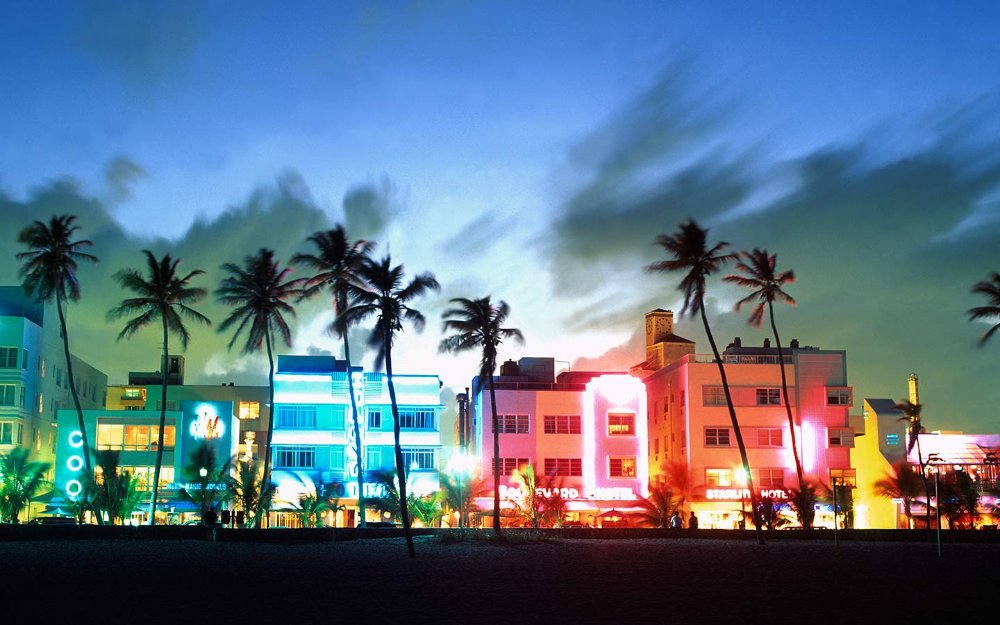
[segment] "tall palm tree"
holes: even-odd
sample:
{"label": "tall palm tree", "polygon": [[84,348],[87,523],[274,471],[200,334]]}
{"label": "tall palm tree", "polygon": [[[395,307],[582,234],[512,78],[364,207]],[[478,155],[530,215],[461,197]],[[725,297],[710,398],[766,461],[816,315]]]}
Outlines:
{"label": "tall palm tree", "polygon": [[[699,313],[718,368],[734,433],[746,476],[753,510],[758,510],[757,494],[755,493],[747,454],[723,363],[708,321],[704,304],[707,277],[721,269],[723,265],[734,259],[736,255],[723,253],[729,243],[721,242],[711,247],[707,245],[708,230],[701,228],[694,220],[690,219],[680,225],[678,231],[672,234],[658,236],[655,242],[665,250],[670,258],[648,266],[649,271],[687,271],[678,287],[684,294],[684,302],[681,311],[681,317],[690,310],[692,315]],[[759,515],[754,513],[755,530],[758,542],[764,544]]]}
{"label": "tall palm tree", "polygon": [[[18,241],[28,246],[29,251],[17,254],[17,259],[23,263],[18,274],[22,277],[22,287],[28,296],[43,302],[55,301],[59,319],[69,386],[78,418],[78,427],[81,434],[84,449],[90,449],[88,438],[75,380],[63,305],[67,300],[78,301],[81,295],[80,284],[76,274],[79,261],[97,262],[97,257],[81,250],[94,244],[88,240],[71,240],[80,227],[75,225],[76,217],[72,215],[52,216],[48,225],[40,221],[35,221],[19,233]],[[84,453],[85,469],[89,475],[93,475],[93,467],[89,454]]]}
{"label": "tall palm tree", "polygon": [[[799,491],[805,491],[806,485],[796,438],[796,429],[789,398],[783,350],[775,320],[774,309],[774,301],[780,301],[795,307],[796,301],[781,288],[795,281],[794,270],[778,272],[776,268],[776,254],[769,254],[766,250],[755,248],[749,252],[740,252],[741,260],[736,263],[737,274],[726,276],[725,281],[734,283],[752,290],[751,294],[737,302],[736,307],[737,312],[745,304],[756,302],[748,321],[754,328],[759,328],[763,320],[766,307],[778,355],[783,397],[789,429]],[[800,517],[799,522],[808,530],[811,523]]]}
{"label": "tall palm tree", "polygon": [[[291,346],[291,333],[284,316],[295,317],[294,307],[288,301],[301,295],[302,279],[287,280],[292,269],[286,268],[282,269],[270,249],[261,248],[256,255],[246,257],[242,267],[227,262],[220,268],[229,273],[215,293],[218,302],[236,309],[219,325],[218,332],[224,332],[235,325],[236,329],[228,346],[230,350],[242,334],[247,334],[242,349],[242,353],[249,354],[266,349],[269,367],[269,407],[268,428],[264,452],[263,483],[270,482],[271,452],[274,423],[274,375],[275,369],[273,351],[274,337],[277,333],[286,346]],[[258,528],[262,516],[257,515]]]}
{"label": "tall palm tree", "polygon": [[523,344],[524,338],[519,329],[501,327],[510,314],[510,307],[502,300],[495,305],[491,302],[490,295],[479,299],[455,298],[450,301],[457,306],[444,312],[443,331],[453,333],[440,342],[439,351],[453,353],[480,348],[481,354],[476,393],[481,392],[483,383],[487,384],[490,396],[493,439],[493,479],[494,485],[493,530],[500,536],[500,502],[499,498],[500,474],[499,428],[494,380],[493,375],[495,371],[499,346],[506,338]]}
{"label": "tall palm tree", "polygon": [[147,265],[148,278],[136,269],[122,269],[113,276],[121,287],[136,295],[124,300],[107,314],[108,320],[115,320],[132,315],[118,336],[118,340],[130,337],[157,320],[161,320],[163,349],[160,414],[156,457],[149,509],[149,525],[155,524],[155,510],[158,493],[164,445],[165,415],[167,408],[168,373],[169,357],[169,336],[172,331],[179,339],[183,350],[187,348],[190,336],[184,319],[211,326],[210,320],[189,306],[205,298],[207,290],[189,285],[192,278],[205,273],[201,270],[194,270],[183,276],[178,275],[179,259],[172,259],[168,253],[158,260],[150,250],[143,250]]}
{"label": "tall palm tree", "polygon": [[991,326],[980,338],[979,345],[983,346],[1000,327],[1000,273],[993,272],[989,280],[979,282],[972,287],[972,292],[985,295],[989,301],[989,305],[971,308],[968,312],[970,320],[986,319],[998,322]]}
{"label": "tall palm tree", "polygon": [[[332,307],[335,320],[348,306],[348,285],[359,284],[358,271],[364,259],[368,257],[375,243],[364,241],[349,242],[344,228],[338,224],[334,229],[315,233],[306,240],[316,245],[318,254],[294,254],[291,263],[306,265],[317,273],[305,281],[302,297],[309,297],[324,289],[330,289],[332,296]],[[363,449],[357,402],[353,387],[352,367],[348,332],[349,328],[332,323],[329,329],[342,337],[352,413],[353,431],[357,462],[358,507],[360,528],[366,526],[365,511]]]}
{"label": "tall palm tree", "polygon": [[392,266],[390,257],[386,256],[380,261],[367,260],[359,267],[358,274],[362,284],[348,286],[348,291],[354,302],[339,315],[336,322],[340,332],[346,332],[346,328],[371,316],[375,317],[376,321],[368,342],[370,346],[377,348],[376,366],[385,365],[393,419],[395,461],[399,480],[399,495],[401,514],[409,557],[415,557],[409,516],[406,504],[406,475],[400,442],[400,421],[392,370],[392,349],[397,333],[403,331],[403,321],[408,321],[420,332],[425,324],[425,318],[419,311],[409,306],[411,301],[431,290],[438,290],[440,286],[432,274],[423,272],[404,286],[404,269],[402,265]]}
{"label": "tall palm tree", "polygon": [[905,415],[897,420],[907,422],[907,454],[911,453],[916,446],[921,478],[923,482],[926,499],[926,522],[929,529],[931,516],[930,509],[930,491],[920,444],[919,436],[923,429],[921,414],[922,404],[912,402],[908,399],[903,399],[894,406]]}

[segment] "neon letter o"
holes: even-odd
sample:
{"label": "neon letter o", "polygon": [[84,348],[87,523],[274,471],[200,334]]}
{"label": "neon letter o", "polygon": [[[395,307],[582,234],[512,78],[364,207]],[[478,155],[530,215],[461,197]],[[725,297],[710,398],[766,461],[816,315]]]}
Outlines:
{"label": "neon letter o", "polygon": [[68,496],[72,497],[76,497],[80,495],[82,491],[82,485],[80,481],[74,479],[67,481],[65,487],[65,491]]}
{"label": "neon letter o", "polygon": [[70,446],[74,448],[79,448],[83,446],[83,436],[80,430],[75,430],[70,433],[68,438]]}
{"label": "neon letter o", "polygon": [[73,455],[68,458],[67,463],[67,467],[70,471],[77,472],[83,469],[84,463],[82,456],[77,455]]}

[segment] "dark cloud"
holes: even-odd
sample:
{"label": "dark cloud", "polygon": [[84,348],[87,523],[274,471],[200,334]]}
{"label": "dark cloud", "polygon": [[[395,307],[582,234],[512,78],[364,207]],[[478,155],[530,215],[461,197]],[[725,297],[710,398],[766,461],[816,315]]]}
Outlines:
{"label": "dark cloud", "polygon": [[[734,250],[761,246],[779,254],[779,264],[795,269],[799,281],[788,288],[799,301],[798,309],[780,308],[777,314],[783,337],[830,349],[846,349],[858,405],[865,396],[903,397],[909,371],[919,373],[930,428],[996,429],[988,420],[1000,396],[995,380],[1000,370],[996,349],[977,350],[974,345],[980,329],[966,322],[965,311],[977,303],[969,287],[998,268],[995,249],[1000,231],[1000,140],[997,132],[1000,110],[996,96],[966,106],[936,111],[917,127],[900,130],[909,143],[880,143],[880,133],[842,142],[781,163],[763,163],[748,153],[724,159],[716,148],[699,151],[690,144],[678,153],[668,139],[653,144],[647,135],[679,136],[690,117],[673,117],[668,108],[650,120],[650,101],[657,92],[669,101],[669,91],[658,86],[636,105],[637,115],[621,114],[596,134],[613,140],[584,142],[578,150],[596,150],[589,160],[588,181],[563,206],[552,232],[552,264],[557,275],[589,275],[594,280],[616,279],[642,292],[602,303],[597,312],[574,312],[578,325],[621,329],[639,326],[652,298],[660,307],[676,302],[678,276],[644,276],[643,267],[662,256],[652,242],[656,234],[672,232],[683,219],[692,216],[711,229],[712,239],[731,241]],[[725,313],[712,319],[723,346],[736,334],[758,343],[767,332],[746,327],[744,314]],[[783,170],[796,185],[748,210],[737,210],[769,182],[764,171]],[[695,117],[694,133],[707,145],[717,145],[718,128]],[[713,281],[709,288],[722,307],[730,307],[738,292]],[[701,351],[708,349],[699,324],[682,321],[677,332],[699,341]],[[605,355],[612,360],[622,351],[641,349],[633,339]],[[625,268],[632,279],[610,273]]]}
{"label": "dark cloud", "polygon": [[[123,322],[107,322],[104,314],[126,296],[111,276],[123,268],[145,269],[141,249],[149,249],[158,256],[166,252],[181,260],[180,272],[202,269],[207,273],[194,279],[192,284],[213,291],[224,276],[219,266],[226,262],[238,263],[264,246],[274,249],[283,264],[296,252],[306,250],[305,238],[316,231],[332,227],[333,222],[314,201],[305,182],[296,174],[290,172],[271,185],[255,189],[246,201],[214,217],[201,217],[180,239],[143,238],[129,234],[115,220],[108,205],[89,195],[73,181],[59,180],[33,190],[24,202],[0,193],[0,231],[8,233],[7,254],[0,258],[0,284],[18,284],[16,253],[22,251],[16,242],[17,233],[32,220],[47,221],[52,215],[69,213],[78,216],[79,237],[92,240],[99,264],[82,266],[79,273],[85,294],[80,302],[69,306],[70,335],[74,352],[109,375],[111,383],[125,382],[127,372],[155,368],[161,348],[159,333],[151,328],[109,349]],[[263,383],[266,370],[261,357],[241,358],[238,344],[228,356],[226,347],[231,337],[207,328],[190,324],[192,339],[186,354],[188,378],[192,383],[230,381],[236,376],[242,384]],[[194,307],[218,324],[230,313],[210,296]],[[320,297],[298,305],[298,323],[307,321],[330,305]],[[172,350],[179,349],[175,341],[171,340]],[[303,275],[297,267],[293,275]],[[382,232],[373,228],[372,236]]]}
{"label": "dark cloud", "polygon": [[352,238],[357,239],[372,239],[383,231],[396,213],[396,190],[389,179],[384,178],[379,182],[353,187],[347,192],[343,201],[343,209],[345,217],[345,227]]}
{"label": "dark cloud", "polygon": [[110,161],[105,170],[105,181],[108,187],[109,201],[114,204],[120,204],[132,198],[132,186],[147,174],[141,166],[125,156],[118,156]]}

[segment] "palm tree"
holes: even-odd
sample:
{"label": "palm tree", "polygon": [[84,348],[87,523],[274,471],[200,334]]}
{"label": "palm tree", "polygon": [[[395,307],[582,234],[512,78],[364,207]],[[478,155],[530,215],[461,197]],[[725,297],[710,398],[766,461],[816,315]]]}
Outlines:
{"label": "palm tree", "polygon": [[507,338],[523,344],[524,338],[519,329],[501,327],[511,312],[508,304],[503,301],[493,304],[488,296],[478,299],[455,298],[450,301],[457,306],[444,312],[443,331],[453,333],[441,341],[438,351],[455,353],[479,348],[481,352],[480,365],[474,392],[479,393],[485,380],[489,388],[492,419],[493,445],[493,479],[494,485],[493,528],[496,535],[500,537],[500,502],[499,498],[500,474],[499,428],[494,380],[499,345]]}
{"label": "palm tree", "polygon": [[892,465],[891,470],[873,484],[874,495],[887,499],[901,499],[903,503],[904,513],[912,526],[912,514],[910,501],[919,495],[920,484],[908,461],[903,460]]}
{"label": "palm tree", "polygon": [[[648,266],[649,271],[687,271],[677,288],[685,294],[681,317],[690,309],[692,315],[699,313],[719,371],[734,432],[750,492],[752,508],[755,512],[758,508],[747,454],[731,394],[724,366],[708,321],[704,304],[707,277],[721,269],[724,264],[734,259],[735,255],[722,253],[729,243],[721,242],[711,248],[707,247],[707,230],[699,227],[691,218],[680,226],[679,231],[669,235],[659,235],[655,242],[665,249],[670,258]],[[754,514],[754,523],[758,543],[764,544],[759,515]]]}
{"label": "palm tree", "polygon": [[439,524],[440,520],[443,515],[441,504],[440,492],[436,492],[423,496],[417,496],[411,493],[408,496],[408,510],[411,517],[417,520],[425,527],[433,527]]}
{"label": "palm tree", "polygon": [[237,461],[234,475],[229,478],[228,485],[229,495],[236,509],[243,511],[244,519],[242,524],[243,528],[259,527],[259,516],[267,514],[275,489],[274,484],[263,481],[263,466],[254,458],[244,461]]}
{"label": "palm tree", "polygon": [[897,420],[907,422],[907,454],[911,453],[914,447],[916,447],[921,478],[924,486],[926,500],[926,524],[929,529],[931,516],[930,509],[930,491],[920,444],[919,436],[923,429],[921,417],[922,404],[914,403],[907,399],[903,399],[894,406],[905,415]]}
{"label": "palm tree", "polygon": [[[331,292],[334,320],[348,307],[348,285],[360,283],[357,273],[362,263],[374,247],[374,243],[363,241],[349,242],[343,226],[337,225],[334,229],[315,233],[307,239],[315,244],[319,254],[295,254],[290,261],[294,264],[303,264],[316,271],[315,275],[305,281],[302,297],[309,297],[327,287]],[[363,448],[356,397],[352,387],[349,396],[351,402],[353,431],[357,462],[358,507],[360,528],[366,526],[365,514]],[[342,337],[344,348],[344,354],[349,386],[353,387],[352,370],[348,328],[332,323],[329,329]]]}
{"label": "palm tree", "polygon": [[182,476],[187,486],[180,491],[182,498],[198,506],[202,524],[214,524],[209,517],[215,514],[229,496],[229,490],[225,488],[230,472],[229,460],[220,463],[214,448],[209,442],[203,441],[194,448],[190,454],[187,462],[182,469]]}
{"label": "palm tree", "polygon": [[[242,349],[243,354],[251,354],[265,348],[269,366],[269,407],[268,428],[264,453],[263,482],[269,483],[275,409],[274,402],[274,375],[275,369],[273,352],[274,334],[278,334],[286,346],[291,346],[291,333],[284,315],[295,317],[294,307],[286,301],[300,296],[303,279],[286,280],[291,271],[288,267],[282,269],[274,258],[274,251],[263,247],[256,255],[245,257],[243,268],[228,262],[221,267],[230,274],[215,292],[218,302],[236,308],[219,326],[218,331],[223,332],[235,325],[236,329],[228,346],[230,350],[245,331],[246,337]],[[257,516],[258,528],[261,517]]]}
{"label": "palm tree", "polygon": [[650,483],[649,488],[649,495],[641,499],[639,503],[643,510],[639,513],[638,524],[642,526],[658,528],[667,528],[673,511],[680,505],[674,493],[666,483]]}
{"label": "palm tree", "polygon": [[[766,308],[778,354],[783,396],[798,482],[799,492],[806,490],[806,485],[796,438],[796,430],[789,398],[783,351],[775,320],[773,303],[778,300],[795,307],[796,300],[782,290],[782,286],[795,282],[794,270],[780,272],[776,271],[776,254],[770,254],[765,250],[755,248],[750,252],[741,252],[742,260],[737,262],[736,267],[739,274],[726,276],[724,280],[751,289],[752,293],[736,303],[737,312],[745,304],[757,301],[750,315],[749,322],[754,328],[760,328]],[[811,521],[800,517],[799,521],[805,529],[810,529]]]}
{"label": "palm tree", "polygon": [[489,490],[481,477],[475,477],[464,471],[442,472],[440,476],[440,489],[442,503],[449,511],[459,513],[459,528],[464,525],[468,515],[468,511],[472,509],[476,498]]}
{"label": "palm tree", "polygon": [[15,448],[6,454],[0,457],[0,522],[18,523],[20,514],[29,504],[31,500],[46,483],[45,475],[51,465],[45,462],[33,461],[30,457],[30,450],[26,448]]}
{"label": "palm tree", "polygon": [[[48,225],[40,221],[35,221],[19,233],[18,241],[28,246],[29,251],[17,254],[17,260],[24,262],[18,274],[22,277],[22,286],[27,296],[43,302],[55,301],[59,319],[69,386],[78,418],[78,427],[81,434],[84,449],[90,448],[75,380],[63,305],[66,300],[79,301],[81,294],[80,284],[76,274],[78,261],[97,262],[97,257],[81,251],[94,244],[88,240],[70,240],[80,228],[74,224],[76,217],[72,215],[52,216]],[[93,467],[89,455],[84,453],[85,467],[88,474],[93,475]]]}
{"label": "palm tree", "polygon": [[979,345],[983,346],[1000,327],[1000,291],[1000,273],[993,272],[989,280],[979,282],[973,286],[972,292],[984,294],[989,300],[989,305],[971,308],[968,312],[970,321],[984,319],[998,322],[991,326],[980,338]]}
{"label": "palm tree", "polygon": [[354,303],[337,317],[337,322],[340,332],[370,316],[376,316],[375,326],[369,338],[369,345],[377,348],[376,367],[384,362],[393,417],[395,461],[398,475],[402,476],[399,482],[400,507],[409,556],[415,557],[412,536],[407,508],[405,469],[400,442],[400,421],[392,370],[392,348],[397,332],[403,331],[403,321],[410,321],[418,332],[425,326],[425,317],[418,311],[407,304],[430,290],[436,290],[441,287],[431,273],[420,274],[404,286],[404,271],[402,265],[392,266],[390,257],[386,256],[380,261],[365,260],[357,272],[363,284],[348,287]]}
{"label": "palm tree", "polygon": [[117,338],[129,338],[158,319],[161,321],[163,349],[160,414],[156,457],[149,509],[149,525],[155,524],[155,510],[158,493],[164,445],[165,417],[167,402],[169,352],[169,336],[171,332],[179,337],[183,350],[188,346],[189,335],[184,319],[210,325],[209,319],[189,306],[205,297],[207,290],[190,286],[191,279],[205,272],[198,270],[192,271],[182,277],[178,273],[179,259],[172,259],[168,253],[158,260],[149,250],[143,250],[147,264],[148,278],[136,269],[123,269],[113,276],[121,287],[134,293],[137,297],[127,298],[107,313],[108,320],[115,320],[131,315],[136,315],[127,322]]}

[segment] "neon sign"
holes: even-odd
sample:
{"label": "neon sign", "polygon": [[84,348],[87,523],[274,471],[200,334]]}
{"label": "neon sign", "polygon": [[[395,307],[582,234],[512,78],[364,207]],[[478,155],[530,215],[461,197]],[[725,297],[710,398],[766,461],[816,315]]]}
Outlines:
{"label": "neon sign", "polygon": [[[69,479],[64,485],[64,490],[66,494],[70,499],[74,499],[80,495],[83,489],[82,484],[78,479]],[[82,470],[85,464],[82,452],[77,451],[67,459],[67,468],[71,471],[77,473]],[[72,430],[68,436],[68,443],[71,448],[75,450],[80,450],[83,446],[83,433],[79,430]]]}
{"label": "neon sign", "polygon": [[213,407],[207,405],[203,405],[198,408],[197,416],[192,422],[189,429],[191,436],[196,439],[212,440],[221,438],[224,432],[225,428],[224,424],[215,411]]}
{"label": "neon sign", "polygon": [[[713,500],[720,500],[735,501],[739,500],[750,499],[751,494],[749,489],[729,488],[721,488],[719,489],[706,489],[706,499]],[[761,499],[765,498],[775,500],[786,500],[790,499],[789,493],[782,489],[762,489],[758,492]]]}

